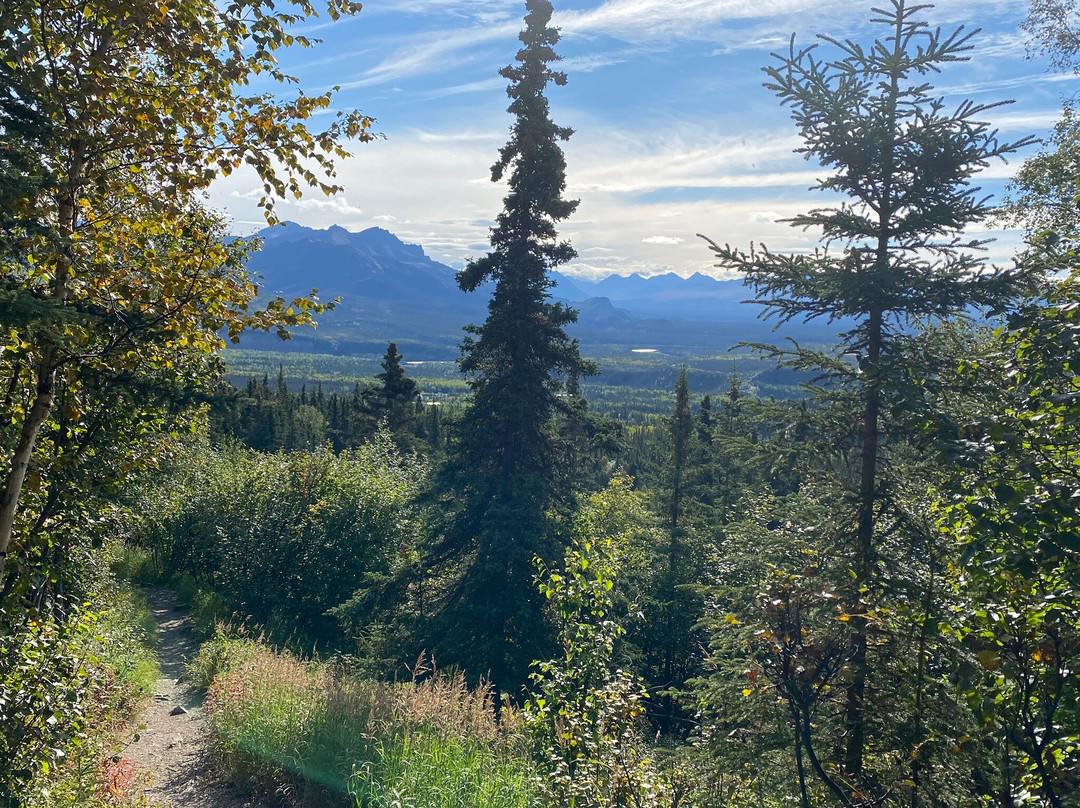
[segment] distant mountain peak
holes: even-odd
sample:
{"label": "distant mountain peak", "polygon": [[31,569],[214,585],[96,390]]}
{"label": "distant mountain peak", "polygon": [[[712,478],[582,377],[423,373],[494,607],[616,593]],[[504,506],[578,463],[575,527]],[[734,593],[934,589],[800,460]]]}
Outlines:
{"label": "distant mountain peak", "polygon": [[350,239],[351,233],[343,227],[336,225],[331,225],[325,232],[331,243],[336,244],[346,245],[350,243]]}
{"label": "distant mountain peak", "polygon": [[[447,359],[457,355],[463,324],[480,321],[485,316],[490,289],[467,294],[459,289],[453,269],[428,257],[419,245],[405,243],[395,234],[377,225],[355,233],[340,224],[317,230],[292,221],[260,232],[264,247],[250,257],[249,270],[262,277],[265,291],[287,297],[304,294],[316,286],[325,298],[341,297],[337,310],[322,317],[317,335],[300,330],[289,348],[338,352],[381,353],[389,341],[397,342],[411,357]],[[674,273],[611,275],[599,281],[552,271],[552,296],[580,310],[571,334],[584,344],[659,349],[670,352],[723,350],[736,339],[767,338],[770,326],[757,323],[758,308],[739,305],[747,293],[740,280],[720,280],[699,272],[686,279]],[[278,350],[282,346],[268,338],[260,345]]]}

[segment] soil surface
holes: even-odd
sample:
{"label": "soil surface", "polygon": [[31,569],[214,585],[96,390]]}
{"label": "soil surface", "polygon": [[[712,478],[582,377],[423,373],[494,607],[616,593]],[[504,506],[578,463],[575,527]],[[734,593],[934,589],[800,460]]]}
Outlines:
{"label": "soil surface", "polygon": [[133,762],[141,777],[144,793],[151,805],[161,808],[255,808],[252,804],[241,798],[232,787],[216,778],[210,758],[200,695],[184,683],[184,664],[197,653],[199,645],[192,633],[184,611],[177,607],[175,592],[156,588],[147,593],[149,605],[158,623],[158,658],[162,674],[148,707],[144,710],[138,735],[124,748],[122,755]]}

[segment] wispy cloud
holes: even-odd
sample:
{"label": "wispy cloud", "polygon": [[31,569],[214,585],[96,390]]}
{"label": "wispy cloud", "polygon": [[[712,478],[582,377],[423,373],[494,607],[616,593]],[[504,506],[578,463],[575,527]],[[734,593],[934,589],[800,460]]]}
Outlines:
{"label": "wispy cloud", "polygon": [[435,132],[420,130],[413,130],[412,134],[420,143],[469,143],[481,141],[499,141],[505,138],[505,133],[485,130],[452,130],[441,132]]}
{"label": "wispy cloud", "polygon": [[1027,37],[1022,33],[1018,31],[1008,33],[980,34],[974,41],[974,47],[970,54],[971,59],[978,60],[991,58],[996,59],[1006,58],[1011,59],[1023,59],[1026,54],[1026,47]]}
{"label": "wispy cloud", "polygon": [[1069,82],[1077,83],[1077,77],[1072,75],[1052,74],[1029,74],[1004,78],[999,78],[939,87],[939,91],[947,95],[970,95],[987,92],[998,92],[1028,88],[1040,84],[1053,84]]}
{"label": "wispy cloud", "polygon": [[713,50],[711,55],[716,56],[730,55],[742,51],[750,50],[766,52],[773,52],[786,46],[789,41],[789,36],[775,35],[766,35],[764,36],[753,36],[736,38]]}
{"label": "wispy cloud", "polygon": [[782,15],[786,16],[827,5],[825,0],[685,0],[608,0],[592,10],[563,12],[557,16],[557,22],[567,33],[600,33],[634,40],[644,37],[654,40],[659,37],[709,38],[708,26],[717,22]]}
{"label": "wispy cloud", "polygon": [[789,186],[806,186],[813,183],[820,172],[791,169],[804,164],[792,151],[801,143],[795,136],[773,132],[757,132],[737,137],[708,135],[697,141],[688,142],[678,138],[657,138],[652,140],[630,137],[617,132],[590,130],[567,148],[576,159],[571,160],[568,184],[572,193],[598,192],[624,194],[638,194],[672,188],[719,188]]}
{"label": "wispy cloud", "polygon": [[[872,0],[570,0],[555,18],[564,35],[562,69],[583,79],[550,95],[554,118],[578,131],[566,146],[569,195],[580,200],[579,210],[558,228],[582,256],[568,270],[585,274],[711,271],[712,255],[694,234],[701,232],[739,246],[761,241],[780,253],[812,250],[819,236],[776,221],[831,201],[807,189],[825,172],[792,151],[801,144],[789,116],[759,84],[755,67],[768,61],[767,51],[785,50],[789,32],[797,31],[799,44],[811,44],[819,31],[864,42],[884,32],[867,24]],[[486,251],[489,230],[507,188],[490,182],[490,166],[510,124],[498,68],[512,60],[521,23],[523,0],[366,0],[360,26],[350,26],[340,39],[327,32],[327,50],[282,66],[287,71],[354,90],[341,98],[379,115],[391,139],[355,147],[356,156],[338,165],[338,181],[348,188],[347,197],[333,200],[312,196],[280,203],[279,214],[317,228],[337,223],[355,230],[382,224],[408,242],[420,243],[436,259],[455,266]],[[1026,0],[936,0],[936,8],[922,14],[934,25],[985,25],[968,64],[950,67],[938,92],[991,100],[1015,95],[1020,103],[986,113],[1006,139],[1048,129],[1058,117],[1057,95],[1076,89],[1063,78],[1040,73],[1040,64],[1023,61],[1023,40],[1016,27],[1026,11]],[[240,227],[258,219],[259,180],[239,171],[211,189],[213,202],[230,210]],[[993,165],[973,180],[995,194],[1019,167],[1020,160]],[[999,241],[993,253],[1007,258],[1008,248]]]}
{"label": "wispy cloud", "polygon": [[[805,251],[814,246],[818,235],[777,222],[827,201],[806,191],[809,175],[798,177],[797,187],[781,188],[776,181],[786,163],[802,164],[799,158],[790,156],[790,142],[759,132],[747,141],[762,141],[753,157],[743,155],[742,162],[759,160],[777,169],[760,173],[752,169],[724,172],[719,168],[743,148],[740,140],[704,137],[695,143],[654,142],[601,132],[579,153],[569,155],[571,183],[581,174],[605,178],[604,189],[574,192],[582,200],[578,212],[560,226],[560,234],[572,241],[581,256],[567,271],[594,277],[617,273],[674,271],[684,275],[699,271],[715,273],[712,256],[695,234],[701,231],[719,241],[746,247],[753,240],[780,252]],[[327,200],[315,196],[282,204],[279,213],[313,227],[324,227],[337,223],[356,231],[374,225],[388,226],[404,241],[421,244],[433,258],[455,266],[486,251],[492,217],[498,213],[506,186],[490,183],[488,167],[494,155],[494,134],[479,128],[440,132],[406,131],[392,140],[358,147],[356,157],[339,166],[339,179],[349,190],[346,198]],[[212,189],[212,199],[242,222],[257,220],[257,178],[238,172]],[[702,186],[726,186],[697,198],[681,198],[668,192],[694,182],[691,162],[679,158],[684,147],[689,153],[714,153],[714,164],[703,165]],[[1009,177],[1016,165],[996,165],[982,176]],[[627,180],[644,166],[657,175],[635,183]],[[621,187],[652,189],[648,196],[623,194]],[[995,257],[1007,258],[1008,247],[995,246]]]}
{"label": "wispy cloud", "polygon": [[773,223],[777,222],[783,218],[782,214],[773,210],[764,210],[762,211],[756,211],[750,214],[750,217],[752,221],[763,223]]}
{"label": "wispy cloud", "polygon": [[340,26],[354,21],[359,18],[355,15],[350,17],[340,17],[337,21],[324,16],[313,16],[309,17],[302,23],[290,29],[290,33],[299,36],[311,37],[319,32],[330,28],[334,26]]}
{"label": "wispy cloud", "polygon": [[482,22],[500,21],[521,16],[519,0],[386,0],[382,2],[366,2],[364,13],[374,14],[387,13],[400,13],[426,15],[443,14],[475,19]]}
{"label": "wispy cloud", "polygon": [[478,92],[492,92],[506,86],[506,80],[500,77],[495,77],[436,89],[424,94],[426,99],[431,100],[469,93]]}
{"label": "wispy cloud", "polygon": [[1062,114],[1060,109],[1032,111],[999,112],[993,116],[993,123],[994,127],[1004,132],[1014,132],[1023,134],[1052,128],[1061,118]]}
{"label": "wispy cloud", "polygon": [[315,196],[308,196],[288,203],[299,210],[316,211],[322,213],[328,213],[338,216],[358,217],[363,215],[364,211],[360,207],[350,204],[346,196],[342,195],[330,198],[322,198]]}
{"label": "wispy cloud", "polygon": [[621,64],[632,58],[630,54],[602,53],[572,57],[561,60],[556,67],[560,70],[567,73],[589,73],[607,67]]}
{"label": "wispy cloud", "polygon": [[339,82],[342,89],[351,89],[390,83],[407,78],[446,70],[449,65],[459,68],[464,64],[476,58],[476,48],[488,43],[506,41],[516,35],[521,24],[516,21],[508,23],[473,27],[451,31],[427,33],[413,37],[378,64],[350,80]]}

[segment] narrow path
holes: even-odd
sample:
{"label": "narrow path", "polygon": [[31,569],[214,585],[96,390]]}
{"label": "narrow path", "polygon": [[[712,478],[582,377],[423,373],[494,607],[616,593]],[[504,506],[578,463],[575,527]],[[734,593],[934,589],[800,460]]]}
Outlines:
{"label": "narrow path", "polygon": [[144,710],[141,723],[145,726],[123,751],[123,756],[132,760],[136,767],[146,778],[144,792],[151,805],[161,808],[254,808],[238,796],[232,788],[214,778],[204,728],[204,716],[199,695],[183,682],[184,664],[197,653],[199,647],[184,612],[178,609],[174,592],[163,589],[148,591],[148,602],[158,624],[158,658],[162,673],[148,707]]}

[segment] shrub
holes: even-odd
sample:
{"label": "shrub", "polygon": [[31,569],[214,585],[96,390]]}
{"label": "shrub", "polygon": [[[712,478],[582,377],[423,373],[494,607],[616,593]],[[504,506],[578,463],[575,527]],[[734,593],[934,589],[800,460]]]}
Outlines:
{"label": "shrub", "polygon": [[[337,455],[328,450],[267,455],[235,447],[217,451],[196,447],[183,456],[173,476],[139,494],[143,506],[133,516],[129,530],[131,542],[143,549],[163,574],[184,577],[192,605],[211,619],[235,612],[300,645],[333,643],[339,633],[337,620],[326,612],[348,600],[375,577],[387,576],[397,562],[398,548],[407,538],[410,522],[407,504],[426,469],[415,457],[400,455],[389,437],[381,433],[371,444]],[[199,591],[213,590],[214,603],[196,603]]]}
{"label": "shrub", "polygon": [[66,617],[0,611],[0,805],[51,806],[86,804],[105,787],[103,761],[114,732],[134,711],[159,675],[152,649],[152,620],[145,605],[129,593],[114,591],[98,599],[106,608],[93,612],[86,606],[72,607]]}
{"label": "shrub", "polygon": [[563,655],[537,664],[532,677],[535,691],[526,705],[526,717],[541,762],[546,770],[545,784],[551,805],[587,808],[643,808],[678,802],[666,793],[671,790],[659,775],[640,734],[648,693],[634,675],[617,667],[616,645],[625,632],[615,590],[626,550],[641,520],[641,497],[632,492],[629,477],[615,477],[607,489],[588,498],[575,518],[573,542],[566,552],[562,569],[548,571],[540,562],[539,589],[549,602],[559,633]]}

